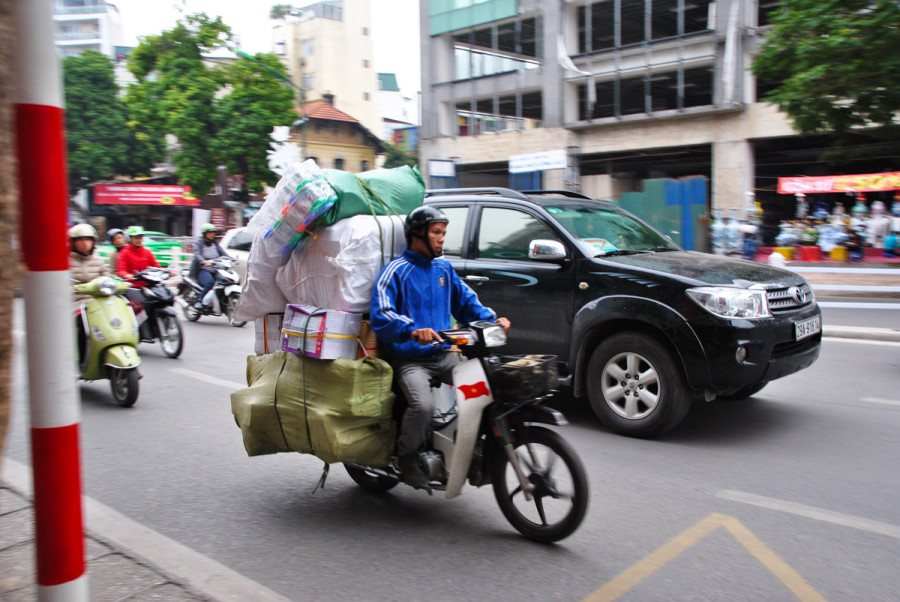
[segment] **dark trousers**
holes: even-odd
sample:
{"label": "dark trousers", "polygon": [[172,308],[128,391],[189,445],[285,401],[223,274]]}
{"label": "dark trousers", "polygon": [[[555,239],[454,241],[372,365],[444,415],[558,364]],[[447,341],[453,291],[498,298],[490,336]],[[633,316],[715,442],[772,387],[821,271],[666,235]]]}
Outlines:
{"label": "dark trousers", "polygon": [[201,269],[198,270],[197,279],[198,283],[202,286],[199,299],[202,302],[208,292],[214,287],[216,279],[214,274],[206,270]]}
{"label": "dark trousers", "polygon": [[406,398],[408,406],[403,416],[401,429],[397,444],[397,453],[402,456],[417,451],[424,445],[427,429],[435,410],[436,401],[430,382],[434,376],[440,377],[443,382],[450,384],[451,371],[461,360],[460,354],[448,352],[437,358],[433,359],[400,360],[394,362],[394,369],[398,377],[399,384]]}

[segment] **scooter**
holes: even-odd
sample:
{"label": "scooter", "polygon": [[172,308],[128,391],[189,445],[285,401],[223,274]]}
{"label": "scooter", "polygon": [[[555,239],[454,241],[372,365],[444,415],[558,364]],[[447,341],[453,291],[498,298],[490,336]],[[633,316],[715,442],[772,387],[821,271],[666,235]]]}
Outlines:
{"label": "scooter", "polygon": [[129,302],[119,295],[129,288],[130,284],[107,277],[99,277],[90,282],[74,285],[76,293],[92,295],[92,298],[80,302],[79,326],[82,330],[78,337],[80,346],[79,351],[81,359],[79,364],[80,378],[86,381],[109,379],[113,396],[119,406],[128,407],[133,406],[139,396],[139,380],[138,367],[141,362],[136,348],[138,343],[138,322]]}
{"label": "scooter", "polygon": [[[558,433],[540,425],[564,426],[568,422],[561,413],[542,404],[551,398],[558,379],[555,356],[505,356],[488,354],[489,349],[506,344],[506,335],[501,326],[488,322],[477,322],[463,328],[439,332],[446,343],[458,346],[465,359],[452,370],[452,397],[446,398],[447,387],[435,380],[432,390],[439,400],[424,450],[417,457],[419,467],[429,480],[426,491],[443,490],[448,499],[459,495],[466,481],[475,487],[491,484],[497,501],[506,519],[525,537],[541,542],[556,542],[572,534],[582,522],[589,503],[589,486],[584,467],[575,450]],[[356,464],[345,464],[346,471],[359,486],[374,492],[386,492],[403,480],[394,458],[387,467],[369,467]]]}
{"label": "scooter", "polygon": [[247,321],[234,320],[233,315],[241,296],[240,276],[233,268],[235,262],[233,258],[222,256],[210,260],[210,264],[215,270],[215,284],[203,299],[203,309],[199,309],[195,305],[203,288],[198,281],[189,277],[189,270],[185,269],[181,272],[182,281],[179,286],[177,300],[181,304],[184,315],[190,321],[196,321],[202,316],[220,316],[224,314],[233,327],[243,327]]}
{"label": "scooter", "polygon": [[146,313],[146,318],[140,325],[139,331],[140,341],[152,343],[158,340],[165,355],[172,358],[176,358],[181,354],[183,347],[183,331],[174,309],[174,293],[164,283],[170,276],[168,271],[161,268],[151,267],[134,274],[133,279],[149,283],[139,288],[144,297],[143,309]]}

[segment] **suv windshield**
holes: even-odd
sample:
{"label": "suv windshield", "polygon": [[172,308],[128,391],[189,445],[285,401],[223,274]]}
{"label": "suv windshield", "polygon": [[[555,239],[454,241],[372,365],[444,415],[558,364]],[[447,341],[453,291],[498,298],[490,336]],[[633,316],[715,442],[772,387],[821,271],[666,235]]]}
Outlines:
{"label": "suv windshield", "polygon": [[548,204],[544,207],[559,223],[574,236],[595,249],[598,255],[667,251],[677,251],[682,250],[658,231],[622,212],[596,204],[579,204],[568,201],[557,205]]}

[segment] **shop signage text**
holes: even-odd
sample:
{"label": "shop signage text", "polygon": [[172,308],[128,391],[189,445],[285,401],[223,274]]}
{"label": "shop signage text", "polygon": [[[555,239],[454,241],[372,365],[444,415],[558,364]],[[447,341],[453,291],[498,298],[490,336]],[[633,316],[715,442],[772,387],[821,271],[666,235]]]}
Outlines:
{"label": "shop signage text", "polygon": [[200,206],[200,200],[192,194],[190,186],[169,185],[134,184],[96,184],[94,190],[94,204],[157,205]]}
{"label": "shop signage text", "polygon": [[793,177],[778,177],[778,193],[783,194],[797,194],[881,191],[900,189],[900,172],[886,172],[882,173],[827,176]]}
{"label": "shop signage text", "polygon": [[513,174],[547,170],[552,169],[565,169],[567,166],[567,158],[565,149],[556,150],[510,156],[509,161],[509,173]]}

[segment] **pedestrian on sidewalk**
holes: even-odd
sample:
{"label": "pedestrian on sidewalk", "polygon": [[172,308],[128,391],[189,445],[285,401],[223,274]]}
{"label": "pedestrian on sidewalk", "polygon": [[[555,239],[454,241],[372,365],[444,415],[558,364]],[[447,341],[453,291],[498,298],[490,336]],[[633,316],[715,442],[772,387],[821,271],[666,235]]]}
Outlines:
{"label": "pedestrian on sidewalk", "polygon": [[893,231],[884,239],[884,256],[887,257],[892,258],[896,256],[898,247],[898,231]]}

